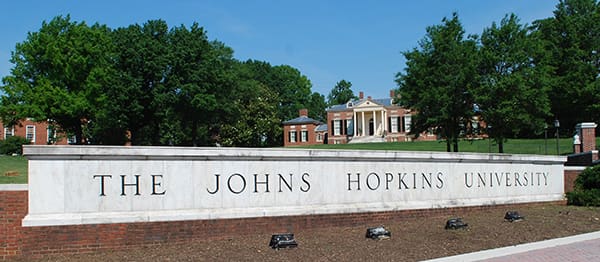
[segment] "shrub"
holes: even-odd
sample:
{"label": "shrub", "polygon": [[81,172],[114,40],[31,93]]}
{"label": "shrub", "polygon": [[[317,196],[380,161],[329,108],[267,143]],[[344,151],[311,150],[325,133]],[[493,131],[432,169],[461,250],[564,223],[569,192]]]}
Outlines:
{"label": "shrub", "polygon": [[600,165],[596,165],[596,166],[586,168],[577,178],[575,182],[576,189],[577,188],[586,190],[589,189],[600,189]]}
{"label": "shrub", "polygon": [[568,201],[566,202],[570,205],[587,206],[600,206],[600,189],[589,189],[587,190],[576,190],[572,192],[568,192],[566,196],[567,196]]}
{"label": "shrub", "polygon": [[30,142],[30,141],[22,137],[16,136],[13,136],[9,137],[4,140],[0,141],[0,154],[10,155],[13,154],[17,154],[21,155],[22,153],[22,145],[31,143]]}
{"label": "shrub", "polygon": [[574,205],[587,206],[600,206],[600,165],[586,168],[577,178],[575,182],[575,190],[566,194],[568,200],[568,204]]}

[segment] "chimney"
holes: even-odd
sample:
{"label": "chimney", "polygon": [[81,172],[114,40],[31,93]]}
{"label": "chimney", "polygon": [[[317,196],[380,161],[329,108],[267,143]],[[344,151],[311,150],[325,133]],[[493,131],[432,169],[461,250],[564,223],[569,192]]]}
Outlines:
{"label": "chimney", "polygon": [[364,99],[364,95],[363,91],[360,91],[359,94],[359,98],[360,100]]}
{"label": "chimney", "polygon": [[395,90],[391,89],[393,90],[390,90],[390,98],[395,98]]}
{"label": "chimney", "polygon": [[368,96],[368,100],[372,100],[372,97],[370,96]]}
{"label": "chimney", "polygon": [[300,109],[299,112],[299,116],[302,117],[307,117],[308,115],[308,110],[306,109]]}

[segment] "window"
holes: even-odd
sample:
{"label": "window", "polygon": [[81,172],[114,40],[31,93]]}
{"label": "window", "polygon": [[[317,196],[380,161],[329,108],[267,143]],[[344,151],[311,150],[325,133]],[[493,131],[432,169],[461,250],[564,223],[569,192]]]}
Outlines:
{"label": "window", "polygon": [[14,127],[5,127],[4,130],[4,139],[8,139],[6,138],[11,137],[14,135]]}
{"label": "window", "polygon": [[337,136],[341,135],[341,120],[335,120],[333,121],[334,125],[333,127],[334,129],[334,135]]}
{"label": "window", "polygon": [[308,131],[304,130],[302,130],[301,133],[301,138],[300,136],[301,142],[307,142],[308,136]]}
{"label": "window", "polygon": [[27,125],[26,128],[26,139],[32,142],[33,143],[35,143],[35,126],[33,125]]}
{"label": "window", "polygon": [[289,134],[289,142],[294,143],[296,142],[296,132],[294,131],[290,131]]}
{"label": "window", "polygon": [[392,133],[397,133],[398,129],[398,118],[396,117],[392,117],[391,120],[391,129]]}
{"label": "window", "polygon": [[318,142],[322,142],[323,138],[322,134],[321,133],[317,133],[316,136],[316,141]]}
{"label": "window", "polygon": [[76,137],[74,134],[73,136],[69,136],[67,140],[68,142],[68,144],[76,144]]}
{"label": "window", "polygon": [[354,134],[354,122],[353,124],[354,120],[352,119],[348,119],[346,123],[346,134],[351,135],[349,136],[353,136]]}
{"label": "window", "polygon": [[46,143],[49,144],[53,144],[56,138],[56,134],[53,129],[52,126],[48,126],[47,131],[47,139]]}
{"label": "window", "polygon": [[404,122],[404,126],[405,132],[410,132],[411,122],[411,115],[407,115],[403,118],[405,119]]}

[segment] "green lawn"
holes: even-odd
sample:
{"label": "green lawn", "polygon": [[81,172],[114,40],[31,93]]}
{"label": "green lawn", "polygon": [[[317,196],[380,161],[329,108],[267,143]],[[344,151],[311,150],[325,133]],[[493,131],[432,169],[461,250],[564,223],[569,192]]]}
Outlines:
{"label": "green lawn", "polygon": [[[337,149],[358,149],[381,150],[416,151],[437,151],[446,152],[446,145],[444,141],[416,141],[414,142],[382,143],[350,144],[326,145],[318,145],[307,147],[308,148]],[[556,139],[509,139],[504,145],[504,153],[511,154],[524,154],[557,155],[557,143]],[[492,140],[476,140],[472,141],[464,140],[459,142],[459,152],[465,152],[492,153],[498,153],[498,147]],[[572,138],[561,138],[559,141],[559,149],[560,155],[567,155],[573,152],[572,143]],[[600,138],[597,138],[597,144],[600,142]]]}
{"label": "green lawn", "polygon": [[[27,158],[20,156],[12,156],[0,155],[0,184],[27,184]],[[17,176],[7,176],[6,174],[10,172],[11,173],[17,172]]]}
{"label": "green lawn", "polygon": [[[319,145],[308,147],[318,149],[352,149],[375,150],[414,151],[439,151],[443,152],[447,149],[444,141],[420,141],[418,142],[375,143],[361,144]],[[512,154],[541,154],[556,155],[556,139],[549,139],[545,141],[544,139],[509,139],[505,144],[505,153]],[[22,184],[27,183],[27,161],[25,157],[19,156],[6,156],[0,155],[0,184]],[[465,141],[459,142],[459,148],[460,152],[497,153],[497,145],[488,140]],[[561,155],[566,155],[572,153],[572,138],[563,138],[559,140],[559,150]],[[5,174],[12,171],[16,171],[18,176],[6,176]],[[596,144],[600,146],[600,138],[596,138]]]}

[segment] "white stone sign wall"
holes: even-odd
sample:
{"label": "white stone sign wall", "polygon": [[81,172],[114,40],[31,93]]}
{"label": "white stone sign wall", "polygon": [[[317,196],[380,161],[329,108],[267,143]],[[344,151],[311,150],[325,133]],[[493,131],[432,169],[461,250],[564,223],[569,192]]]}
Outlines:
{"label": "white stone sign wall", "polygon": [[563,200],[563,157],[543,156],[414,152],[309,150],[293,149],[204,148],[142,147],[51,146],[25,146],[24,153],[29,158],[29,212],[22,224],[28,226],[161,221],[252,217],[383,211]]}

